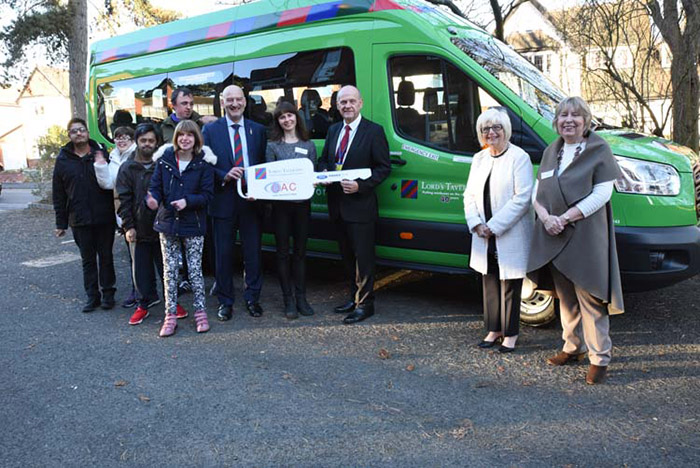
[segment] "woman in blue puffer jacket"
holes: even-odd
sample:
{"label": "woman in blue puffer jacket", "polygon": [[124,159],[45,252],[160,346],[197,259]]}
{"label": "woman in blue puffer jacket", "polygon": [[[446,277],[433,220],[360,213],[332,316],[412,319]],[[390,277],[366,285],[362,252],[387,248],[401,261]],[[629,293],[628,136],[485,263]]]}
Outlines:
{"label": "woman in blue puffer jacket", "polygon": [[204,283],[201,266],[206,222],[207,205],[213,197],[214,171],[213,166],[216,162],[216,157],[208,147],[203,146],[203,138],[197,124],[189,120],[183,120],[177,126],[174,133],[172,146],[165,147],[161,157],[157,161],[146,202],[150,209],[158,210],[153,229],[159,233],[164,266],[165,300],[166,316],[160,332],[160,337],[173,336],[177,327],[176,309],[177,305],[178,266],[181,259],[181,240],[185,247],[189,274],[189,280],[193,287],[195,311],[194,315],[197,332],[207,332],[209,328],[205,307]]}

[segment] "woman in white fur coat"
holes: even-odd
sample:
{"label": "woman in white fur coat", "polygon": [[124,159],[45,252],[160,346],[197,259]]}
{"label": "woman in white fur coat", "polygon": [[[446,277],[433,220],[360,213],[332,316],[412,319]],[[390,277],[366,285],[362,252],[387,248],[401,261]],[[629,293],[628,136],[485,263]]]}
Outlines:
{"label": "woman in white fur coat", "polygon": [[519,331],[519,317],[522,282],[525,276],[534,221],[531,205],[531,198],[533,183],[533,170],[528,153],[509,142],[512,132],[510,119],[505,111],[493,107],[481,114],[476,124],[479,141],[484,149],[474,156],[464,195],[464,207],[467,224],[472,235],[470,262],[470,267],[483,275],[483,300],[485,328],[489,334],[477,345],[481,348],[492,348],[498,340],[502,340],[498,352],[505,353],[514,351]]}
{"label": "woman in white fur coat", "polygon": [[[114,136],[115,146],[109,155],[109,160],[107,161],[103,158],[96,158],[94,165],[95,172],[98,184],[102,188],[107,190],[115,190],[116,182],[117,175],[122,164],[128,160],[133,159],[136,149],[136,144],[134,140],[134,131],[131,127],[121,126],[114,130]],[[127,308],[131,308],[135,306],[138,299],[133,275],[131,275],[131,291],[129,295],[122,303],[122,307]],[[129,256],[130,271],[133,271],[133,252],[129,244],[124,236]],[[115,205],[115,211],[119,210],[119,200],[116,190],[114,191]],[[122,221],[118,214],[116,216],[117,225],[121,230],[122,226]]]}

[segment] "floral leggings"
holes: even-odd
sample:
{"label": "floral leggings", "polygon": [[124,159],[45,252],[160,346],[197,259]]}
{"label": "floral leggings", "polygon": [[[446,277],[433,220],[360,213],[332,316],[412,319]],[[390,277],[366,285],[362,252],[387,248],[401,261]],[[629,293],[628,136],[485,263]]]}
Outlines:
{"label": "floral leggings", "polygon": [[178,301],[178,269],[181,258],[181,241],[185,246],[189,280],[193,290],[195,311],[205,310],[205,296],[204,283],[201,264],[204,241],[204,236],[182,237],[171,236],[160,233],[161,250],[163,255],[165,300],[165,306],[166,314],[175,314]]}

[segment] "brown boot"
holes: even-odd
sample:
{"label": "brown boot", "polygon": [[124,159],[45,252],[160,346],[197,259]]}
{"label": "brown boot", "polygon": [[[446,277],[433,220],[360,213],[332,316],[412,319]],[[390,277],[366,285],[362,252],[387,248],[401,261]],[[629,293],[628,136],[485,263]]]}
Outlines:
{"label": "brown boot", "polygon": [[557,354],[547,359],[548,364],[556,366],[560,366],[575,362],[582,361],[585,357],[586,353],[570,354],[562,351]]}
{"label": "brown boot", "polygon": [[601,383],[604,381],[606,375],[607,367],[605,366],[599,366],[591,364],[585,379],[587,385],[593,385]]}

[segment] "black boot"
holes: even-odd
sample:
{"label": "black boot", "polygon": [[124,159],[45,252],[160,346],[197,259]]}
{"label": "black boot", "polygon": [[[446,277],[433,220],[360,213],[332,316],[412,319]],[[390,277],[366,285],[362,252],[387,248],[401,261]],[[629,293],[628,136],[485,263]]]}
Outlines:
{"label": "black boot", "polygon": [[100,297],[89,297],[85,303],[83,309],[82,307],[82,312],[87,313],[94,311],[96,308],[100,306],[101,301]]}
{"label": "black boot", "polygon": [[293,298],[290,294],[289,296],[285,295],[284,298],[284,314],[286,318],[290,320],[298,318],[298,314],[293,302]]}
{"label": "black boot", "polygon": [[305,294],[296,294],[296,308],[299,313],[304,316],[310,316],[314,314],[314,310],[309,304],[306,299]]}
{"label": "black boot", "polygon": [[113,309],[115,306],[115,289],[110,291],[103,291],[101,304],[101,308],[105,310]]}

